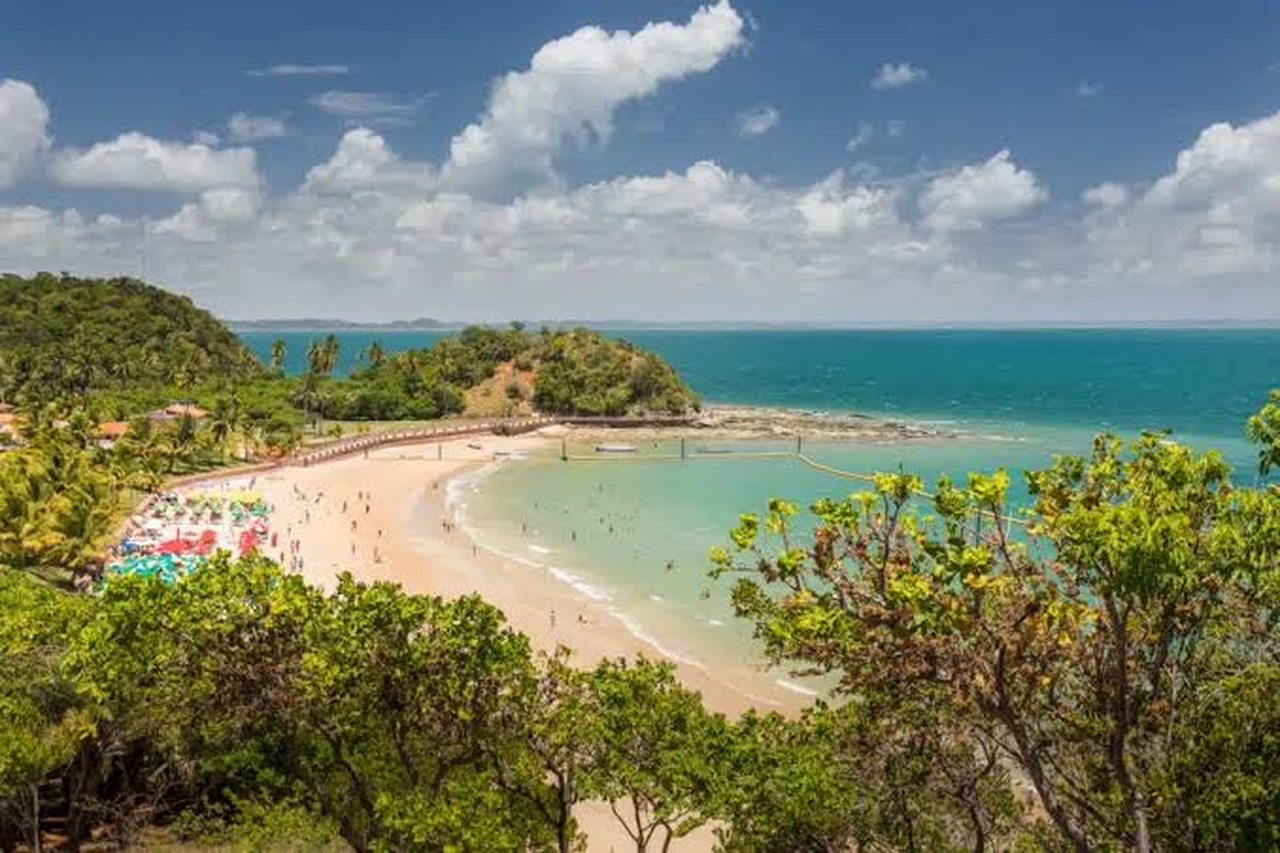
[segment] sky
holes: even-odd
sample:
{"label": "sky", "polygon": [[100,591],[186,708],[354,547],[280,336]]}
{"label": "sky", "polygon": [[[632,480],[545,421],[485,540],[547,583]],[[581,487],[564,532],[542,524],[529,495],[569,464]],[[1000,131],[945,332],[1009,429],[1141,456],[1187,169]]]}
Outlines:
{"label": "sky", "polygon": [[1271,0],[1080,0],[896,0],[703,0],[574,0],[434,2],[75,2],[0,0],[0,271],[142,276],[233,319],[328,317],[354,320],[550,318],[864,323],[1280,320],[1280,5]]}

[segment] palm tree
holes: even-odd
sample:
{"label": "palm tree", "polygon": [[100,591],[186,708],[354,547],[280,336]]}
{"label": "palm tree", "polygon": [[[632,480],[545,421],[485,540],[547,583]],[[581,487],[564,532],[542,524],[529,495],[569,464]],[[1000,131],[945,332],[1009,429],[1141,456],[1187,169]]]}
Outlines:
{"label": "palm tree", "polygon": [[263,445],[264,430],[262,422],[251,418],[245,418],[241,430],[241,439],[242,461],[248,461],[251,457],[256,456]]}
{"label": "palm tree", "polygon": [[378,341],[374,339],[361,353],[362,357],[369,362],[372,367],[379,368],[386,362],[386,354],[384,349]]}
{"label": "palm tree", "polygon": [[320,341],[314,339],[309,342],[307,352],[308,370],[309,376],[321,376],[324,357]]}
{"label": "palm tree", "polygon": [[305,421],[312,422],[311,413],[315,410],[321,399],[321,395],[315,380],[316,373],[308,372],[303,379],[303,383],[297,394],[296,399],[303,409]]}
{"label": "palm tree", "polygon": [[321,345],[322,361],[321,363],[323,375],[327,376],[331,376],[337,365],[340,348],[339,342],[334,334],[330,333],[324,339]]}
{"label": "palm tree", "polygon": [[234,393],[229,397],[220,397],[216,400],[211,413],[210,432],[218,448],[220,456],[225,456],[226,445],[232,437],[239,432],[243,421],[243,415],[238,397]]}
{"label": "palm tree", "polygon": [[285,341],[281,338],[276,338],[271,345],[271,362],[270,364],[272,372],[277,375],[282,375],[284,371],[284,365],[287,352]]}

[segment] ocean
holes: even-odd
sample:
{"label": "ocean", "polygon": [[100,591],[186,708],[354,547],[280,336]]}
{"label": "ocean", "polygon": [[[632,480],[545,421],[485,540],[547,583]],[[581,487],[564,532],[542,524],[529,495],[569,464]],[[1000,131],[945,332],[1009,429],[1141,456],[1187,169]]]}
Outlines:
{"label": "ocean", "polygon": [[[617,334],[665,355],[707,402],[793,407],[825,412],[858,412],[930,425],[948,437],[881,444],[809,443],[806,450],[820,461],[851,471],[908,469],[931,481],[943,473],[961,479],[968,471],[1004,468],[1013,475],[1013,501],[1026,500],[1023,471],[1048,465],[1055,453],[1083,453],[1100,430],[1133,436],[1144,429],[1164,430],[1200,449],[1217,449],[1234,465],[1242,482],[1252,482],[1255,453],[1243,436],[1244,421],[1280,383],[1280,329],[948,330],[712,331],[628,330]],[[633,630],[670,655],[714,665],[750,660],[755,653],[747,627],[734,621],[728,603],[728,583],[707,580],[707,550],[724,542],[739,513],[762,510],[770,497],[783,496],[804,505],[821,496],[841,497],[858,487],[787,460],[711,456],[683,461],[560,462],[557,454],[487,467],[453,486],[467,525],[483,544],[548,571],[602,601]],[[343,371],[374,336],[389,350],[428,344],[441,333],[340,333]],[[307,333],[284,334],[294,370],[304,365]],[[241,336],[264,359],[275,334],[254,331]],[[785,449],[787,442],[754,442],[740,449]]]}

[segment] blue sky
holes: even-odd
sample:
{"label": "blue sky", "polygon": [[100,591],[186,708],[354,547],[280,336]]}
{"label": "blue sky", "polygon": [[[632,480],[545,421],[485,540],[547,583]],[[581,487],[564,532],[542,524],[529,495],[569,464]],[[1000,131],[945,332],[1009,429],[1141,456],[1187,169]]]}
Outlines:
{"label": "blue sky", "polygon": [[[862,320],[1274,318],[1280,314],[1280,6],[1265,2],[745,2],[572,2],[222,3],[214,7],[154,2],[61,4],[0,0],[0,115],[12,121],[0,130],[0,269],[145,273],[227,314],[243,317],[319,313],[374,319],[420,314],[456,317],[548,316]],[[530,67],[561,45],[550,71]],[[481,154],[457,148],[467,127]]]}

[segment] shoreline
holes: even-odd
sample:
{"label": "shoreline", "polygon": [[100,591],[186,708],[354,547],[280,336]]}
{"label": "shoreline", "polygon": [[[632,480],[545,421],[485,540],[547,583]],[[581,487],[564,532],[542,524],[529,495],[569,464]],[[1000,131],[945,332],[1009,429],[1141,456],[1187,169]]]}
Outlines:
{"label": "shoreline", "polygon": [[566,426],[564,437],[587,440],[612,439],[654,440],[689,439],[760,440],[801,438],[825,441],[877,442],[948,438],[958,437],[959,433],[905,419],[894,419],[856,412],[832,412],[787,407],[721,403],[710,404],[693,416],[687,425],[626,427]]}
{"label": "shoreline", "polygon": [[255,487],[274,507],[272,527],[280,533],[278,546],[264,552],[287,567],[301,557],[301,574],[310,582],[330,590],[342,570],[363,582],[388,581],[400,584],[406,591],[450,598],[476,593],[503,612],[511,628],[527,635],[536,651],[551,652],[559,645],[571,649],[575,664],[588,668],[603,658],[645,656],[672,662],[683,684],[701,693],[709,709],[735,715],[751,708],[793,712],[812,699],[774,671],[737,666],[731,675],[715,663],[692,659],[665,649],[662,640],[568,576],[536,561],[505,553],[478,539],[467,529],[460,493],[493,462],[493,453],[532,453],[546,450],[555,440],[540,436],[490,437],[387,447],[305,468],[279,468],[256,477]]}

